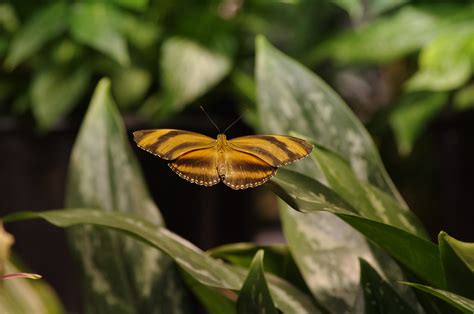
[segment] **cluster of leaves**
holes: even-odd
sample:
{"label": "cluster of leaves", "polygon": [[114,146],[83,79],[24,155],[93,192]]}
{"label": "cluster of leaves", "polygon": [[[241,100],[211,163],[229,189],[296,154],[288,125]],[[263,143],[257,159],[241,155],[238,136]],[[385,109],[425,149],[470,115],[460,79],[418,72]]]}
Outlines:
{"label": "cluster of leaves", "polygon": [[[298,4],[282,1],[253,0],[244,2],[237,0],[209,0],[192,3],[188,1],[124,0],[98,1],[42,1],[35,6],[29,1],[14,0],[0,3],[0,60],[3,66],[0,77],[0,102],[3,107],[0,112],[19,115],[27,113],[34,117],[40,130],[46,131],[75,108],[86,102],[99,78],[105,76],[112,79],[112,92],[122,110],[132,110],[149,119],[160,120],[178,111],[208,91],[230,74],[234,64],[244,64],[254,56],[253,36],[258,33],[269,34],[272,39],[291,48],[294,52],[301,51],[323,31],[328,17],[335,7],[323,1],[302,0]],[[245,83],[245,77],[237,76],[234,90],[240,93],[240,89]],[[319,19],[309,18],[315,14],[321,15]]]}
{"label": "cluster of leaves", "polygon": [[256,73],[259,125],[262,131],[281,134],[294,131],[318,145],[310,158],[295,165],[292,170],[282,169],[269,185],[281,199],[280,208],[287,245],[277,246],[257,246],[253,244],[233,244],[216,248],[206,253],[166,228],[157,208],[149,196],[135,158],[131,152],[126,132],[110,92],[110,80],[104,79],[99,83],[75,144],[70,163],[67,197],[67,209],[44,212],[23,212],[4,217],[5,222],[35,218],[42,218],[59,227],[70,227],[71,241],[82,263],[86,290],[84,294],[86,312],[142,313],[191,313],[187,291],[191,291],[209,313],[315,313],[453,313],[474,311],[474,244],[461,242],[441,232],[437,245],[429,241],[423,227],[402,200],[384,169],[372,140],[365,129],[339,97],[320,78],[273,47],[261,36],[257,41]]}
{"label": "cluster of leaves", "polygon": [[[410,153],[416,140],[430,122],[438,115],[441,110],[449,105],[451,110],[465,110],[474,106],[474,84],[472,84],[474,55],[474,7],[471,2],[457,1],[450,2],[396,1],[338,1],[333,1],[345,9],[352,18],[355,26],[318,44],[308,58],[309,62],[319,62],[325,59],[331,59],[340,67],[348,67],[374,65],[383,67],[392,64],[405,68],[408,74],[401,84],[402,93],[393,100],[394,106],[389,118],[389,122],[394,132],[400,153],[405,155]],[[412,58],[417,55],[417,66],[413,67]]]}

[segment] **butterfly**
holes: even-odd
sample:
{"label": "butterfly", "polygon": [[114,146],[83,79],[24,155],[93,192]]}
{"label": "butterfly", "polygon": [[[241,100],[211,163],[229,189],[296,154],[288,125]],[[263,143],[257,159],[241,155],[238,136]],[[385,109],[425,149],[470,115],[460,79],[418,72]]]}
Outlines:
{"label": "butterfly", "polygon": [[293,162],[305,157],[312,151],[313,147],[310,143],[295,137],[279,135],[257,135],[238,137],[227,141],[226,134],[219,134],[216,139],[197,133],[182,130],[170,129],[152,129],[150,130],[140,130],[133,133],[135,141],[139,147],[161,158],[169,161],[168,166],[182,178],[192,183],[205,186],[213,186],[221,181],[226,185],[235,190],[250,188],[263,184],[276,174],[277,168]]}

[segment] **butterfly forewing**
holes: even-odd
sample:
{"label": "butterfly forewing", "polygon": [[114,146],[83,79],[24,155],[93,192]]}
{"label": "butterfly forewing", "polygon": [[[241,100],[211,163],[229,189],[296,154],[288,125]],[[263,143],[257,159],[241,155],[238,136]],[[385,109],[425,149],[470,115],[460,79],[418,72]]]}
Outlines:
{"label": "butterfly forewing", "polygon": [[232,139],[227,142],[232,149],[256,156],[274,167],[279,167],[291,163],[308,155],[312,150],[313,146],[309,143],[301,139],[289,136],[273,135],[257,135],[253,136],[245,136]]}
{"label": "butterfly forewing", "polygon": [[212,147],[210,148],[195,150],[184,154],[169,163],[169,167],[181,177],[193,183],[206,186],[211,186],[217,184],[220,180],[217,169],[218,164],[217,161],[217,147]]}
{"label": "butterfly forewing", "polygon": [[156,129],[154,130],[141,130],[133,133],[135,141],[139,147],[166,160],[173,160],[184,154],[195,150],[213,147],[216,145],[216,140],[204,135],[192,132],[172,129]]}
{"label": "butterfly forewing", "polygon": [[275,173],[276,169],[261,159],[253,155],[249,154],[227,147],[226,148],[224,153],[225,159],[225,171],[222,180],[225,184],[233,189],[244,189],[260,185],[268,181]]}

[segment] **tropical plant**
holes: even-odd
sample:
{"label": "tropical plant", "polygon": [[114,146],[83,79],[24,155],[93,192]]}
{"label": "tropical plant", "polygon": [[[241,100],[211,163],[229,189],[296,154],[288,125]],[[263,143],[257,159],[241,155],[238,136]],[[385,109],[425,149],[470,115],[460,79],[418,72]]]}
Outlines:
{"label": "tropical plant", "polygon": [[226,245],[205,252],[166,228],[157,207],[150,198],[137,162],[131,151],[127,134],[110,91],[110,80],[104,79],[99,82],[84,120],[71,156],[65,209],[42,212],[19,212],[3,218],[5,223],[26,219],[41,218],[57,226],[69,229],[71,242],[81,262],[85,284],[85,312],[142,313],[191,313],[189,290],[209,313],[324,313],[471,313],[474,309],[474,244],[458,241],[441,231],[437,244],[431,242],[422,225],[408,208],[386,172],[369,134],[337,94],[312,72],[273,47],[262,37],[258,37],[256,63],[257,116],[260,121],[253,126],[261,133],[297,134],[316,144],[312,156],[288,169],[281,169],[268,186],[280,197],[280,213],[287,244],[278,246],[259,246],[251,243]]}

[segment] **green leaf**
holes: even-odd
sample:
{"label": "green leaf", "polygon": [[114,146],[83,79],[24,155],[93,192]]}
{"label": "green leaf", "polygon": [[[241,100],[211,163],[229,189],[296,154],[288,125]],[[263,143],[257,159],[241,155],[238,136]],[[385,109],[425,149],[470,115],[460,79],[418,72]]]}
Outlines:
{"label": "green leaf", "polygon": [[[419,69],[411,79],[406,83],[406,87],[410,90],[419,90],[448,91],[460,87],[469,80],[472,75],[472,64],[474,53],[474,14],[472,14],[471,19],[463,23],[456,24],[444,31],[438,36],[426,47],[422,49],[419,59]],[[474,11],[474,6],[469,9]]]}
{"label": "green leaf", "polygon": [[428,286],[415,283],[405,282],[400,282],[402,283],[416,288],[420,290],[428,293],[452,305],[460,310],[464,313],[474,313],[474,300],[469,299],[446,290],[438,289]]}
{"label": "green leaf", "polygon": [[[196,297],[204,307],[207,313],[212,314],[219,314],[224,313],[229,314],[233,314],[237,313],[236,306],[235,302],[230,299],[220,292],[215,288],[206,286],[207,285],[202,284],[187,273],[183,271],[181,273],[187,286],[188,286]],[[231,293],[229,289],[226,293]]]}
{"label": "green leaf", "polygon": [[45,131],[49,130],[61,118],[68,114],[79,101],[87,88],[91,74],[88,68],[81,66],[74,69],[68,69],[60,67],[49,68],[39,72],[33,79],[31,89],[31,93],[32,109],[40,130]]}
{"label": "green leaf", "polygon": [[110,1],[125,8],[138,10],[141,11],[145,10],[147,8],[149,4],[149,0],[112,0]]}
{"label": "green leaf", "polygon": [[453,100],[453,108],[458,111],[460,111],[469,110],[474,108],[474,84],[470,84],[457,91],[456,93]]}
{"label": "green leaf", "polygon": [[5,60],[5,66],[9,69],[13,69],[18,65],[39,51],[46,43],[62,34],[62,33],[66,31],[68,18],[68,5],[66,2],[58,1],[37,10],[28,22],[23,25],[19,32],[17,32],[13,38],[10,49]]}
{"label": "green leaf", "polygon": [[78,41],[100,51],[123,66],[129,65],[130,61],[126,41],[123,35],[120,31],[120,26],[117,17],[120,14],[117,8],[104,2],[86,2],[82,3],[74,3],[72,10],[72,14],[70,24],[70,30],[73,37]]}
{"label": "green leaf", "polygon": [[[22,212],[12,214],[4,218],[4,223],[15,221],[36,218],[42,218],[57,226],[64,227],[69,227],[80,224],[89,224],[117,229],[129,234],[138,239],[165,252],[183,269],[201,283],[209,286],[234,290],[240,290],[247,272],[243,269],[224,264],[219,260],[213,259],[191,243],[166,229],[152,224],[149,219],[145,220],[134,215],[111,211],[87,209],[69,209],[43,212]],[[320,313],[314,306],[309,297],[285,281],[268,273],[266,277],[274,301],[277,307],[285,313]],[[170,290],[165,292],[176,298],[175,291]],[[137,262],[137,266],[143,267],[143,264]]]}
{"label": "green leaf", "polygon": [[[358,178],[369,182],[380,189],[395,196],[403,203],[396,189],[385,171],[376,148],[368,132],[340,97],[324,82],[317,76],[304,67],[275,49],[262,37],[258,37],[257,42],[257,67],[256,71],[259,112],[263,132],[287,134],[292,130],[313,139],[318,143],[340,154],[349,161],[354,172]],[[321,174],[313,171],[314,175],[321,178]]]}
{"label": "green leaf", "polygon": [[164,115],[181,110],[187,104],[201,96],[223,79],[229,72],[231,68],[231,62],[228,56],[218,52],[213,51],[202,45],[189,39],[178,37],[171,37],[163,43],[160,62],[161,76],[163,83],[165,104],[165,108],[160,108],[160,112]]}
{"label": "green leaf", "polygon": [[437,4],[426,7],[405,6],[392,15],[380,17],[373,22],[359,28],[334,37],[318,45],[312,53],[310,59],[316,61],[320,61],[325,58],[331,58],[342,64],[355,63],[385,63],[401,57],[418,50],[428,43],[435,37],[440,26],[444,19],[449,15],[453,15],[459,11],[446,5]]}
{"label": "green leaf", "polygon": [[207,253],[216,258],[221,258],[230,262],[235,265],[241,266],[245,268],[249,268],[255,255],[259,250],[263,250],[265,255],[265,271],[286,280],[302,290],[302,291],[306,291],[307,289],[306,285],[290,252],[288,247],[283,245],[274,245],[270,246],[258,245],[251,243],[235,243],[223,245],[212,249]]}
{"label": "green leaf", "polygon": [[[292,131],[308,136],[324,144],[351,160],[351,164],[360,178],[367,180],[374,185],[392,195],[398,195],[383,167],[374,145],[368,133],[339,96],[319,78],[310,71],[273,48],[264,38],[260,37],[257,40],[257,61],[256,74],[258,107],[262,132],[273,134],[287,134]],[[308,286],[317,300],[330,311],[337,313],[351,311],[357,295],[359,276],[356,271],[359,257],[369,260],[374,258],[370,248],[363,237],[335,216],[325,213],[300,214],[287,207],[282,205],[281,213],[285,236],[288,241],[290,249]],[[322,171],[310,158],[296,164],[294,168],[319,180],[326,180]]]}
{"label": "green leaf", "polygon": [[467,243],[454,239],[444,232],[440,232],[438,239],[441,259],[446,280],[447,288],[450,291],[471,299],[474,299],[474,243]]}
{"label": "green leaf", "polygon": [[241,288],[237,304],[237,309],[239,314],[254,313],[272,313],[276,314],[277,310],[274,306],[266,281],[264,271],[263,262],[264,250],[259,250],[256,254],[252,262],[247,276],[242,288]]}
{"label": "green leaf", "polygon": [[278,175],[271,181],[279,186],[274,190],[279,196],[294,208],[303,212],[328,211],[335,214],[364,235],[368,239],[377,244],[407,268],[424,280],[438,287],[444,287],[445,285],[442,275],[441,263],[436,245],[419,237],[395,227],[363,217],[353,213],[353,208],[349,205],[334,192],[317,181],[311,178],[290,170],[280,169]]}
{"label": "green leaf", "polygon": [[139,102],[142,101],[149,89],[152,82],[152,77],[149,71],[136,67],[129,67],[127,68],[119,68],[115,70],[112,77],[112,92],[120,107],[126,108],[135,105]]}
{"label": "green leaf", "polygon": [[337,154],[320,146],[314,149],[312,154],[318,161],[332,189],[349,204],[351,204],[355,210],[360,216],[388,224],[418,236],[425,239],[429,239],[429,237],[415,215],[410,211],[399,206],[399,204],[389,195],[368,183],[358,180],[352,171],[349,164]]}
{"label": "green leaf", "polygon": [[448,100],[448,96],[446,93],[434,92],[421,92],[417,93],[410,93],[402,95],[391,114],[389,120],[391,126],[394,132],[400,154],[405,156],[410,154],[416,141],[423,131],[427,126],[441,110]]}
{"label": "green leaf", "polygon": [[385,281],[369,263],[361,259],[360,261],[361,277],[361,287],[364,294],[365,305],[365,309],[364,313],[369,314],[376,314],[380,313],[389,314],[400,314],[405,313],[409,314],[417,312],[408,305],[404,300],[393,288],[390,284]]}
{"label": "green leaf", "polygon": [[[33,313],[42,314],[57,314],[66,313],[60,301],[51,287],[44,280],[16,279],[2,280],[0,290],[0,313],[17,314]],[[7,262],[5,271],[8,273],[14,273],[19,271],[19,268],[11,262]]]}
{"label": "green leaf", "polygon": [[[124,313],[149,312],[157,308],[161,309],[160,313],[174,313],[186,310],[186,301],[181,282],[178,278],[172,260],[156,250],[121,234],[88,226],[74,227],[70,232],[70,239],[82,265],[85,285],[86,311]],[[66,206],[71,207],[93,207],[114,213],[121,212],[132,213],[145,219],[156,228],[163,224],[162,217],[147,190],[137,162],[130,148],[127,134],[120,116],[110,95],[110,80],[104,79],[99,82],[73,148],[70,160],[66,198]]]}

